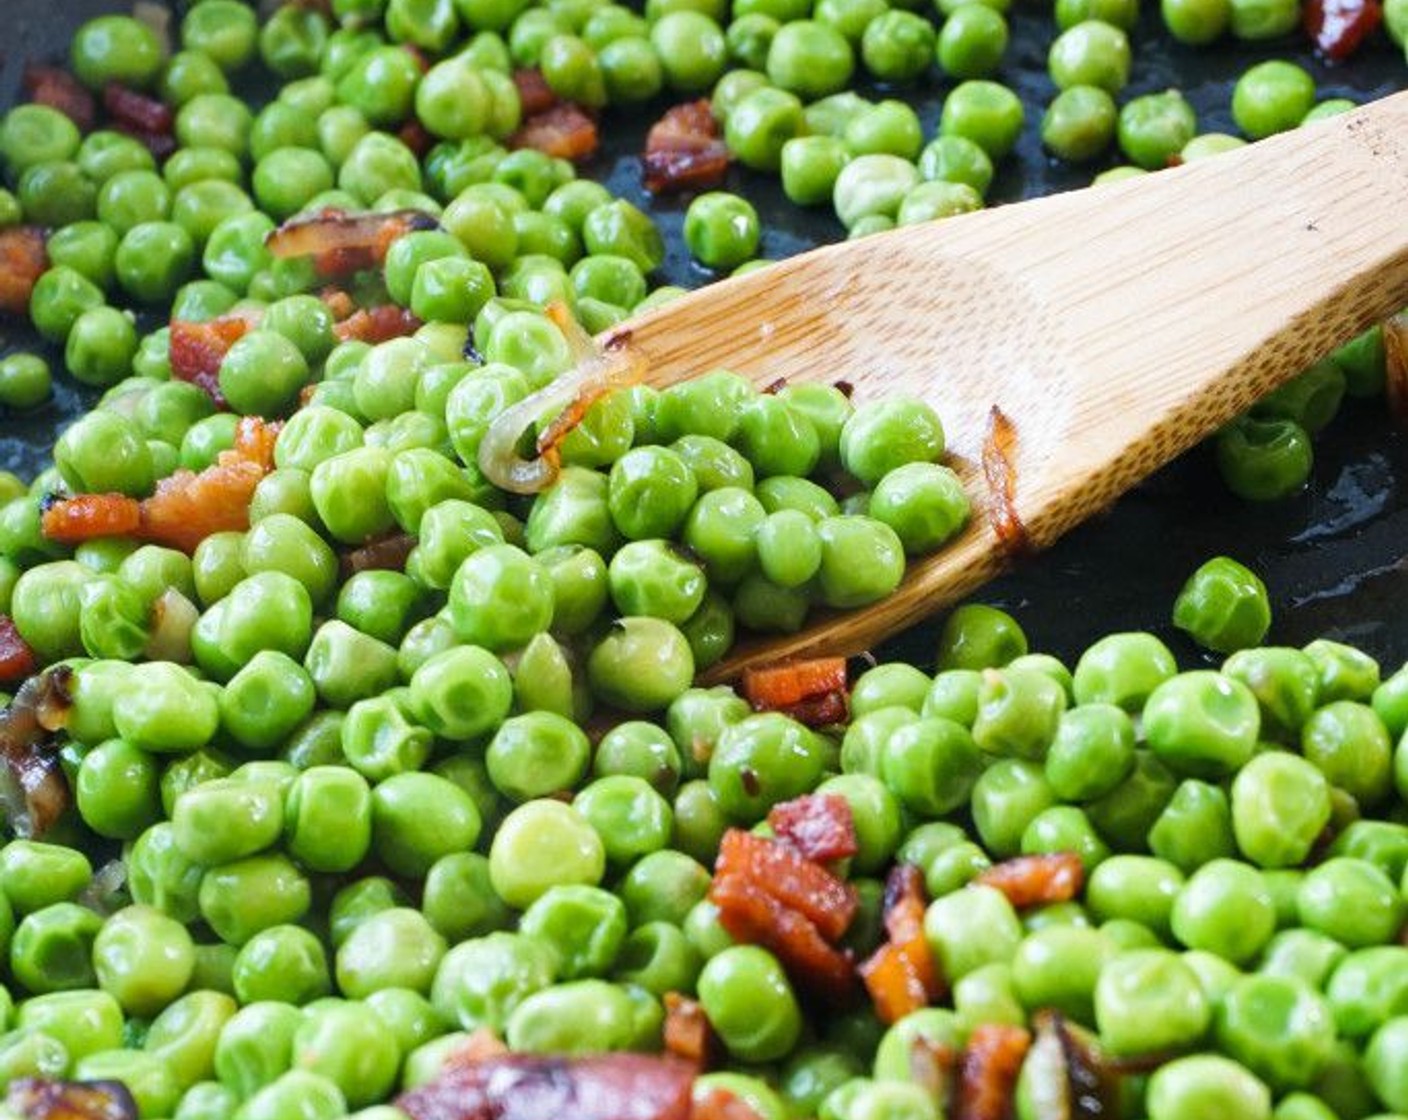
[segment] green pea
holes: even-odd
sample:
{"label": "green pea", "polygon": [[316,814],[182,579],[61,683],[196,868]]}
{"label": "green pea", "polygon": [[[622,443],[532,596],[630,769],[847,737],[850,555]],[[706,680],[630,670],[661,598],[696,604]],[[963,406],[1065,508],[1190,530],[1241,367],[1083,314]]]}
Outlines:
{"label": "green pea", "polygon": [[1365,861],[1346,857],[1338,857],[1326,861],[1308,872],[1299,888],[1297,903],[1300,922],[1354,949],[1389,942],[1402,925],[1405,904],[1392,881],[1377,867]]}
{"label": "green pea", "polygon": [[524,909],[552,885],[575,883],[596,885],[604,872],[605,852],[597,833],[580,813],[568,806],[547,799],[526,802],[507,816],[495,835],[489,853],[491,881],[496,893],[511,905]]}
{"label": "green pea", "polygon": [[[1234,813],[1222,788],[1188,778],[1180,784],[1150,830],[1149,847],[1155,855],[1173,864],[1187,874],[1213,859],[1233,857],[1238,844],[1234,837]],[[1243,821],[1253,828],[1251,812],[1251,785],[1244,787],[1242,806]],[[1259,832],[1256,839],[1266,842]]]}
{"label": "green pea", "polygon": [[1218,777],[1234,771],[1250,758],[1259,732],[1259,710],[1253,693],[1238,681],[1210,671],[1198,670],[1172,677],[1154,688],[1143,708],[1144,732],[1155,755],[1172,767],[1191,776]]}
{"label": "green pea", "polygon": [[1048,66],[1052,79],[1059,88],[1066,89],[1076,86],[1095,86],[1113,94],[1118,93],[1129,80],[1130,50],[1128,38],[1124,30],[1100,19],[1087,19],[1065,28],[1052,44],[1048,57]]}
{"label": "green pea", "polygon": [[1226,994],[1217,1008],[1216,1037],[1220,1048],[1279,1091],[1310,1087],[1330,1057],[1335,1039],[1334,1021],[1326,1001],[1297,978],[1258,975],[1241,978]]}
{"label": "green pea", "polygon": [[483,826],[479,811],[468,793],[450,781],[435,774],[408,772],[386,777],[372,789],[372,849],[394,873],[409,876],[423,876],[442,855],[472,848]]}
{"label": "green pea", "polygon": [[394,988],[427,993],[446,950],[445,940],[420,912],[406,907],[391,907],[367,916],[355,926],[337,949],[336,971],[339,990],[351,998],[363,999],[378,991]]}
{"label": "green pea", "polygon": [[1256,756],[1241,769],[1232,785],[1232,819],[1239,847],[1246,856],[1261,867],[1296,867],[1303,863],[1331,817],[1330,787],[1320,769],[1303,759],[1286,753],[1271,751]]}
{"label": "green pea", "polygon": [[902,726],[884,741],[879,756],[879,772],[905,809],[930,817],[943,816],[966,802],[981,770],[981,757],[972,736],[962,725],[941,717],[929,717]]}
{"label": "green pea", "polygon": [[9,905],[22,915],[40,910],[56,903],[74,899],[88,886],[92,878],[92,867],[87,857],[77,850],[62,845],[15,838],[0,850],[0,887]]}
{"label": "green pea", "polygon": [[1232,105],[1233,117],[1239,128],[1253,140],[1295,127],[1300,124],[1315,103],[1315,81],[1308,72],[1291,62],[1272,60],[1251,67],[1241,75],[1233,89]]}
{"label": "green pea", "polygon": [[1174,607],[1174,624],[1189,633],[1200,645],[1218,652],[1229,653],[1260,644],[1270,624],[1270,609],[1265,586],[1256,575],[1239,563],[1225,556],[1208,561],[1191,576],[1180,593]]}
{"label": "green pea", "polygon": [[91,959],[94,942],[103,924],[102,919],[93,911],[73,902],[57,902],[27,914],[18,924],[9,948],[9,962],[13,978],[36,996],[54,992],[95,987],[97,978]]}
{"label": "green pea", "polygon": [[134,839],[161,817],[158,767],[154,757],[120,738],[111,738],[99,744],[85,755],[79,767],[74,793],[79,813],[85,823],[101,836],[123,840]]}
{"label": "green pea", "polygon": [[221,939],[235,945],[242,945],[257,933],[272,926],[295,923],[307,912],[311,902],[309,882],[291,861],[279,854],[265,854],[234,861],[208,870],[200,882],[199,897],[200,914]]}
{"label": "green pea", "polygon": [[1235,963],[1242,963],[1254,956],[1266,943],[1274,931],[1275,913],[1270,894],[1259,873],[1250,867],[1228,860],[1215,860],[1203,866],[1191,877],[1175,899],[1171,917],[1171,927],[1175,936],[1187,946],[1213,952]]}
{"label": "green pea", "polygon": [[983,771],[973,786],[971,801],[975,827],[985,847],[998,856],[1010,856],[1019,853],[1022,837],[1033,820],[1055,803],[1055,796],[1038,764],[1022,759],[1006,758],[998,761]]}
{"label": "green pea", "polygon": [[67,1061],[77,1061],[91,1054],[121,1047],[124,1021],[122,1011],[114,998],[105,992],[90,988],[86,990],[58,992],[34,995],[20,1004],[16,1025],[23,1031],[45,1036],[60,1044]]}
{"label": "green pea", "polygon": [[1391,787],[1391,742],[1382,722],[1370,706],[1348,700],[1338,700],[1325,704],[1306,720],[1301,732],[1301,745],[1305,758],[1323,773],[1331,785],[1343,789],[1363,805],[1373,805],[1388,795]]}
{"label": "green pea", "polygon": [[93,942],[93,963],[99,988],[113,996],[127,1014],[150,1016],[163,1009],[185,990],[194,966],[194,948],[190,935],[183,924],[153,908],[137,905],[120,910],[105,921]]}
{"label": "green pea", "polygon": [[148,662],[133,667],[129,680],[130,689],[117,696],[113,704],[113,721],[118,734],[136,746],[157,753],[182,753],[202,747],[212,738],[219,724],[219,710],[215,695],[198,681],[182,666],[166,662]]}
{"label": "green pea", "polygon": [[458,944],[446,954],[437,970],[431,992],[431,1002],[446,1019],[466,1030],[488,1027],[497,1031],[503,1030],[510,1014],[529,995],[551,984],[556,965],[554,956],[549,947],[518,933],[495,932]]}
{"label": "green pea", "polygon": [[143,221],[134,226],[122,237],[114,258],[117,279],[123,290],[140,302],[151,304],[167,301],[188,277],[193,266],[195,255],[195,245],[189,233],[181,226],[170,221]]}
{"label": "green pea", "polygon": [[181,921],[193,921],[198,915],[198,892],[204,872],[203,866],[186,857],[176,842],[174,826],[167,822],[158,822],[141,834],[133,844],[127,858],[129,887],[135,902],[152,906]]}
{"label": "green pea", "polygon": [[214,1054],[221,1029],[235,1014],[238,1006],[231,996],[215,991],[193,990],[170,1003],[152,1021],[142,1048],[166,1064],[181,1090],[187,1091],[199,1082],[208,1082],[214,1075]]}
{"label": "green pea", "polygon": [[587,678],[594,696],[627,712],[643,713],[663,708],[688,688],[693,678],[695,663],[690,645],[679,629],[664,620],[641,617],[617,619],[606,634],[592,649],[587,660]]}
{"label": "green pea", "polygon": [[925,937],[942,966],[945,976],[955,983],[986,965],[1006,964],[1012,960],[1022,939],[1021,923],[1006,896],[992,887],[975,885],[941,896],[929,905],[924,920]]}
{"label": "green pea", "polygon": [[790,985],[777,960],[764,949],[754,946],[738,946],[724,950],[707,961],[699,977],[698,990],[706,1014],[731,1054],[744,1061],[764,1061],[781,1057],[795,1045],[801,1031],[801,1014]]}
{"label": "green pea", "polygon": [[1311,469],[1313,456],[1309,435],[1297,422],[1283,418],[1261,419],[1245,415],[1220,433],[1217,446],[1219,468],[1224,481],[1233,493],[1251,501],[1268,501],[1286,497],[1304,487]]}
{"label": "green pea", "polygon": [[1196,975],[1178,955],[1162,948],[1121,953],[1102,968],[1095,991],[1095,1011],[1102,1044],[1119,1054],[1144,1053],[1196,1045],[1211,1026],[1211,1009]]}

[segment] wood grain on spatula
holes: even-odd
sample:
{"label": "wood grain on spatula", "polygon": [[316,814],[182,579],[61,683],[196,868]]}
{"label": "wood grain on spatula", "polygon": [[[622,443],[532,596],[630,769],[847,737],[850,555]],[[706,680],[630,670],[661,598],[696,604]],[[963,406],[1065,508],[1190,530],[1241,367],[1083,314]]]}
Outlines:
{"label": "wood grain on spatula", "polygon": [[1147,176],[902,229],[814,251],[698,291],[623,326],[659,386],[723,365],[762,385],[775,381],[849,381],[862,401],[905,392],[929,401],[943,419],[949,438],[949,458],[975,499],[975,519],[958,539],[933,556],[913,561],[897,593],[867,609],[816,614],[800,634],[744,640],[708,677],[728,680],[748,665],[787,657],[860,652],[974,590],[1011,561],[993,526],[997,501],[979,466],[994,416],[1009,422],[1010,507],[1032,549],[1044,547],[1370,323],[1408,304],[1408,93],[1400,93],[1351,113],[1222,155]]}

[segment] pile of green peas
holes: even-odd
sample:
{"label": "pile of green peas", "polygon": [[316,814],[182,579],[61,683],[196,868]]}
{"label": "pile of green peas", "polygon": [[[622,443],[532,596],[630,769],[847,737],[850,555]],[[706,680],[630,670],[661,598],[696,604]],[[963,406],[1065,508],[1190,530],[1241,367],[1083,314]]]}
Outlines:
{"label": "pile of green peas", "polygon": [[[51,263],[30,307],[36,329],[103,400],[55,444],[55,466],[28,485],[0,478],[0,606],[42,661],[75,670],[61,759],[75,805],[51,834],[0,848],[0,1083],[29,1075],[121,1079],[148,1120],[405,1120],[393,1096],[434,1076],[470,1031],[487,1026],[525,1053],[658,1048],[665,992],[697,995],[728,1055],[698,1086],[730,1089],[766,1120],[941,1120],[908,1071],[914,1036],[957,1045],[978,1022],[1024,1023],[1054,1007],[1119,1056],[1176,1055],[1126,1091],[1131,1120],[1311,1120],[1408,1114],[1408,951],[1400,943],[1408,881],[1408,679],[1337,643],[1263,649],[1265,590],[1222,563],[1190,581],[1174,618],[1225,663],[1186,674],[1153,635],[1112,635],[1073,667],[1032,652],[1011,617],[974,605],[949,617],[934,673],[882,664],[856,681],[848,725],[816,731],[692,679],[725,653],[735,628],[794,629],[812,604],[863,606],[963,524],[968,500],[945,467],[939,418],[914,401],[852,403],[836,388],[800,385],[763,395],[726,370],[661,393],[639,388],[600,401],[565,445],[562,480],[530,503],[507,499],[480,476],[475,455],[490,420],[571,363],[542,306],[561,300],[594,332],[679,293],[650,285],[664,245],[649,217],[559,160],[502,146],[521,116],[511,68],[537,64],[554,91],[592,108],[708,91],[739,162],[778,173],[794,202],[830,204],[853,235],[976,208],[1022,124],[1020,101],[991,78],[1008,36],[996,6],[941,4],[942,27],[897,4],[528,4],[498,0],[333,0],[333,18],[291,4],[262,24],[237,0],[191,5],[170,58],[142,23],[106,16],[78,32],[71,63],[81,81],[151,90],[177,110],[177,151],[162,164],[117,132],[80,135],[55,111],[23,106],[0,121],[0,222],[47,225]],[[846,944],[861,957],[879,944],[881,883],[896,859],[919,866],[932,900],[924,926],[953,996],[885,1030],[867,1007],[814,1016],[774,956],[728,938],[706,893],[722,830],[757,826],[773,804],[818,789],[848,799],[861,845],[846,871],[864,903]],[[233,443],[238,414],[289,415],[245,532],[214,534],[193,555],[119,539],[59,549],[38,530],[48,494],[108,490],[141,498],[175,469],[204,469]],[[1141,168],[1227,148],[1232,138],[1201,136],[1176,94],[1113,104],[1128,75],[1127,5],[1060,3],[1045,140],[1061,158],[1092,159],[1114,142]],[[404,305],[429,324],[409,340],[338,344],[309,262],[273,260],[263,240],[280,220],[326,207],[425,210],[440,226],[405,236],[354,295]],[[1305,481],[1309,442],[1343,394],[1382,391],[1383,339],[1372,331],[1264,402],[1218,440],[1224,469],[1239,494],[1274,498]],[[131,306],[191,321],[256,310],[260,320],[220,365],[225,411],[170,373],[168,330],[141,334]],[[1075,850],[1090,878],[1078,901],[1022,913],[972,878],[997,859]],[[761,226],[745,199],[712,191],[690,204],[683,235],[696,260],[718,271],[754,267]],[[1319,113],[1299,76],[1277,67],[1249,72],[1233,93],[1237,124],[1252,139]],[[874,78],[903,83],[934,64],[959,82],[929,143],[908,105],[849,92],[858,61]],[[390,530],[417,538],[404,570],[340,573],[337,553]],[[1259,12],[1164,7],[1178,37],[1254,36]],[[50,388],[43,358],[0,359],[0,406],[32,408]],[[231,78],[257,57],[286,83],[258,112],[230,93]],[[438,141],[422,161],[393,133],[413,112]],[[596,702],[631,715],[594,742],[582,725]],[[1017,1110],[1030,1120],[1042,1055],[1032,1053]],[[840,473],[857,487],[842,500],[817,483]],[[1389,31],[1402,38],[1402,1],[1388,4]],[[439,59],[423,74],[401,43]]]}
{"label": "pile of green peas", "polygon": [[[432,1079],[473,1030],[491,1028],[519,1052],[578,1054],[659,1047],[665,992],[696,995],[725,1048],[725,1063],[698,1083],[732,1090],[764,1118],[942,1120],[932,1096],[912,1080],[908,1054],[916,1037],[956,1048],[978,1023],[1026,1024],[1054,1009],[1116,1059],[1156,1058],[1152,1073],[1123,1077],[1121,1115],[1148,1120],[1386,1118],[1408,1110],[1408,949],[1400,942],[1408,905],[1408,666],[1386,677],[1371,658],[1341,643],[1241,648],[1217,668],[1180,672],[1169,649],[1151,633],[1116,633],[1090,646],[1071,668],[1029,647],[1011,615],[973,603],[947,618],[932,675],[905,663],[878,664],[855,680],[848,723],[820,730],[751,707],[728,687],[686,689],[653,718],[618,723],[598,741],[534,698],[543,682],[516,678],[486,649],[459,644],[342,711],[286,653],[262,649],[222,688],[167,662],[77,661],[64,764],[75,792],[75,812],[43,840],[13,839],[0,850],[0,926],[7,964],[0,1076],[116,1077],[130,1087],[145,1118],[398,1117],[393,1095]],[[919,868],[930,898],[923,929],[952,994],[886,1028],[865,1005],[816,1016],[772,953],[730,938],[708,896],[711,863],[726,827],[756,828],[776,803],[812,791],[843,796],[854,816],[859,849],[843,869],[862,902],[844,945],[861,958],[882,941],[882,879],[896,861]],[[975,877],[1002,858],[1076,852],[1087,878],[1077,899],[1021,911]],[[1017,1086],[1017,1117],[1030,1119],[1053,1074],[1034,1047]],[[93,861],[106,845],[119,845],[126,881],[117,886]],[[1196,625],[1206,601],[1182,604],[1182,622]]]}

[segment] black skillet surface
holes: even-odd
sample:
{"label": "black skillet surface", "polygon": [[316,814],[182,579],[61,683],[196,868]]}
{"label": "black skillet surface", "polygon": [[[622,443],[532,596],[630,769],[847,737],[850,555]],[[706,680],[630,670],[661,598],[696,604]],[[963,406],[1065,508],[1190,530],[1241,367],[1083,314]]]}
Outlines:
{"label": "black skillet surface", "polygon": [[[1408,436],[1390,430],[1381,404],[1352,403],[1316,445],[1316,468],[1305,494],[1274,505],[1246,505],[1224,492],[1207,451],[1195,450],[1123,499],[1114,509],[987,588],[982,598],[1015,611],[1037,648],[1072,657],[1093,639],[1114,629],[1154,629],[1172,642],[1186,665],[1200,656],[1166,622],[1173,598],[1186,575],[1209,556],[1226,552],[1253,566],[1268,582],[1276,618],[1269,640],[1296,645],[1322,635],[1353,642],[1381,659],[1390,670],[1408,659]],[[1178,85],[1199,111],[1201,129],[1232,131],[1229,108],[1232,83],[1245,67],[1266,57],[1293,57],[1311,67],[1323,96],[1344,95],[1363,101],[1408,85],[1408,64],[1383,36],[1348,65],[1330,69],[1312,58],[1300,38],[1254,50],[1239,46],[1196,52],[1167,43],[1150,0],[1145,0],[1146,15],[1135,39],[1134,77],[1128,96]],[[1044,157],[1035,132],[1041,109],[1054,92],[1045,71],[1046,50],[1055,32],[1048,5],[1019,2],[1011,17],[1014,37],[999,78],[1022,94],[1029,120],[1017,153],[999,175],[992,198],[1007,201],[1085,185],[1092,169],[1070,169]],[[122,0],[0,0],[3,46],[0,58],[0,106],[13,103],[25,59],[61,61],[71,30],[93,14],[130,9]],[[632,113],[607,115],[605,151],[585,171],[655,213],[671,245],[662,278],[693,288],[711,277],[689,261],[679,237],[685,202],[675,198],[652,203],[639,187],[636,151],[662,105]],[[765,223],[764,255],[781,257],[841,236],[829,212],[802,212],[784,199],[775,181],[735,169],[729,186],[754,200]],[[56,430],[79,413],[86,399],[69,378],[61,377],[53,403],[24,418],[0,415],[0,467],[31,475],[45,464]],[[896,95],[912,100],[931,134],[946,86],[932,75],[929,81]],[[930,658],[935,626],[920,626],[893,643],[893,652],[922,663]],[[0,352],[35,341],[0,323]],[[1401,208],[1408,221],[1408,202],[1384,200]]]}

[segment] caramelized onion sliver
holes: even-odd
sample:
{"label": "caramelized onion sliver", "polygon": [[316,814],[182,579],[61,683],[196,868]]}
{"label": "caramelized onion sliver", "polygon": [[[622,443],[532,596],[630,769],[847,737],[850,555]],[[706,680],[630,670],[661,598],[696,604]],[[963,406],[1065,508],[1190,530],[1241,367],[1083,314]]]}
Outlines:
{"label": "caramelized onion sliver", "polygon": [[[560,303],[548,307],[548,315],[565,335],[576,362],[576,367],[507,409],[492,422],[478,450],[478,465],[484,476],[500,489],[519,494],[536,494],[555,482],[560,470],[559,445],[581,421],[593,404],[607,393],[640,382],[646,369],[641,356],[626,346],[598,348]],[[516,450],[523,433],[545,416],[555,414],[555,419],[539,434],[536,458],[524,459]]]}

